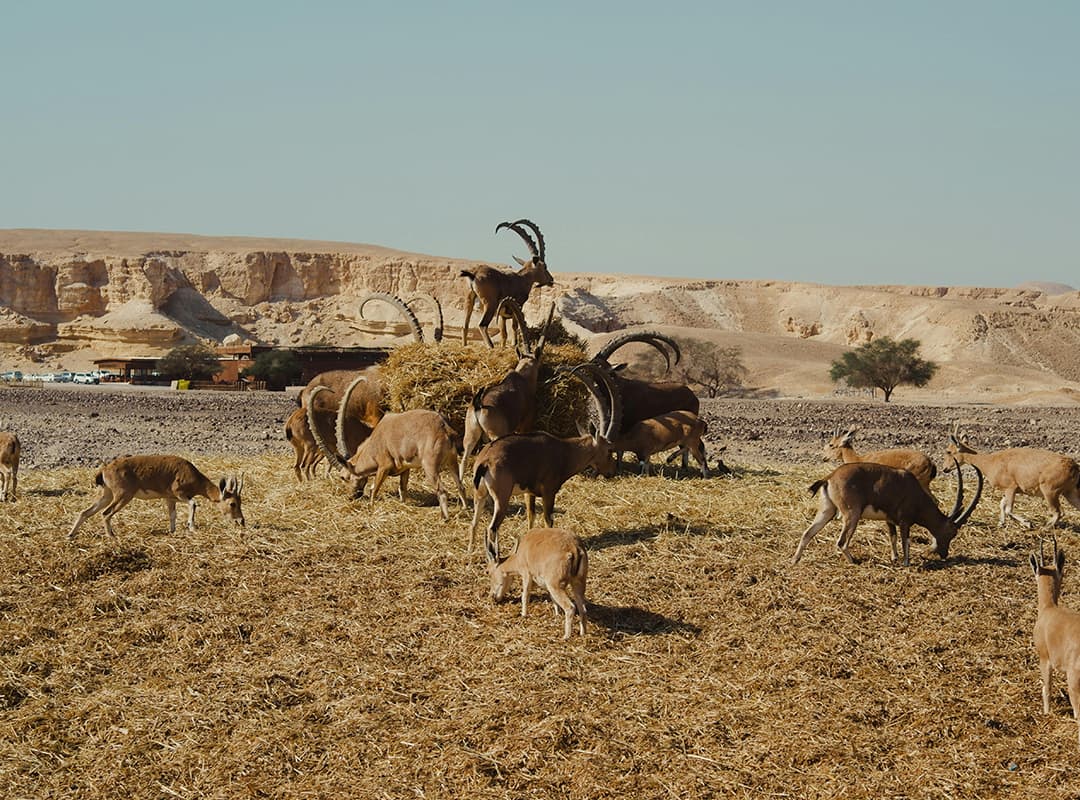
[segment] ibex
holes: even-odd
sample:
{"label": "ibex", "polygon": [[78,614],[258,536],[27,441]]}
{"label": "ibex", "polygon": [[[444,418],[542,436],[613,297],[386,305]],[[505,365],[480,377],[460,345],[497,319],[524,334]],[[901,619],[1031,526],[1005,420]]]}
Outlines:
{"label": "ibex", "polygon": [[1027,528],[1033,527],[1030,522],[1012,511],[1015,494],[1042,495],[1053,513],[1043,528],[1052,529],[1061,519],[1061,498],[1065,497],[1075,508],[1080,508],[1080,465],[1073,459],[1047,450],[1028,448],[1013,448],[990,453],[978,453],[960,440],[955,432],[949,436],[950,442],[946,450],[945,469],[949,472],[960,464],[969,464],[983,471],[991,485],[1002,491],[999,525],[1004,528],[1008,516]]}
{"label": "ibex", "polygon": [[524,346],[518,346],[519,361],[512,371],[500,382],[477,391],[465,416],[464,448],[459,467],[459,479],[464,480],[467,460],[482,439],[494,440],[512,433],[524,433],[532,430],[535,419],[537,386],[541,360],[547,332],[554,310],[554,304],[551,305],[547,319],[538,343],[533,347],[528,340],[528,333],[520,309],[512,299],[506,298],[502,304],[508,304],[525,338]]}
{"label": "ibex", "polygon": [[[415,342],[424,342],[424,336],[421,326],[416,316],[407,303],[397,296],[389,293],[379,292],[371,292],[362,299],[358,309],[360,316],[364,319],[364,309],[369,302],[374,301],[384,302],[394,307],[402,316],[409,328]],[[435,298],[429,295],[422,295],[417,297],[430,298],[434,303],[437,310],[438,320],[435,331],[436,341],[442,340],[442,317],[441,306]]]}
{"label": "ibex", "polygon": [[16,496],[17,479],[21,447],[20,442],[16,434],[9,432],[0,432],[0,501],[14,501]]}
{"label": "ibex", "polygon": [[668,461],[681,454],[692,453],[700,465],[705,478],[710,477],[705,448],[702,438],[707,431],[706,423],[690,411],[675,411],[638,422],[629,431],[614,438],[613,447],[619,452],[629,451],[637,456],[642,475],[650,475],[650,457],[673,448],[680,448]]}
{"label": "ibex", "polygon": [[[522,269],[512,274],[485,264],[459,273],[468,280],[469,289],[466,297],[462,344],[468,344],[469,326],[475,302],[478,298],[483,308],[479,326],[480,334],[488,347],[494,347],[488,329],[503,298],[512,298],[519,307],[524,307],[534,284],[541,287],[553,285],[554,281],[546,265],[544,239],[538,227],[526,218],[511,222],[502,222],[497,225],[495,233],[504,228],[519,234],[531,253],[528,261],[513,256]],[[506,316],[499,314],[501,340],[503,345],[507,344]],[[525,227],[531,229],[536,236],[535,242]]]}
{"label": "ibex", "polygon": [[970,505],[961,512],[963,497],[963,481],[961,472],[957,470],[957,497],[952,511],[946,516],[914,476],[908,471],[874,463],[853,463],[839,466],[825,479],[817,481],[809,487],[811,494],[821,493],[819,513],[803,534],[791,563],[798,563],[806,546],[817,533],[839,514],[843,517],[843,526],[836,545],[850,563],[855,563],[847,548],[861,518],[885,520],[888,524],[893,560],[897,560],[896,531],[899,526],[902,543],[904,566],[909,566],[909,529],[914,523],[928,530],[934,541],[934,550],[941,559],[947,558],[950,544],[977,505],[983,485],[983,475],[975,468],[978,484]]}
{"label": "ibex", "polygon": [[[623,418],[618,434],[627,433],[636,423],[675,411],[688,411],[696,415],[700,407],[699,397],[685,384],[672,381],[649,381],[625,377],[621,373],[625,365],[612,366],[608,361],[617,349],[633,342],[639,342],[650,345],[663,355],[666,363],[670,366],[671,358],[664,346],[670,347],[677,365],[681,359],[681,351],[676,341],[669,337],[655,332],[643,331],[615,337],[595,354],[592,361],[608,371],[614,382],[622,402]],[[616,458],[621,463],[623,453],[619,449]],[[687,467],[687,458],[683,454],[683,468]]]}
{"label": "ibex", "polygon": [[294,472],[299,483],[306,479],[313,480],[315,467],[323,459],[323,455],[319,448],[311,432],[305,409],[300,408],[293,411],[285,422],[284,433],[286,439],[294,449],[295,456],[294,463]]}
{"label": "ibex", "polygon": [[603,402],[593,380],[585,381],[602,412],[603,432],[565,439],[558,438],[546,433],[512,434],[496,440],[485,447],[478,456],[474,468],[474,510],[468,548],[471,553],[480,516],[489,494],[494,500],[493,518],[487,529],[485,548],[488,561],[496,560],[499,554],[497,532],[506,514],[510,498],[518,491],[525,493],[528,527],[533,528],[536,495],[542,498],[544,522],[552,528],[555,497],[562,485],[571,477],[592,466],[605,477],[615,474],[610,437],[618,426],[621,410],[618,397],[606,373],[590,363],[576,367],[572,372],[583,369],[591,370],[608,390],[609,398]]}
{"label": "ibex", "polygon": [[930,483],[936,477],[937,469],[930,458],[917,450],[899,448],[873,451],[860,454],[855,451],[854,442],[857,429],[853,427],[843,434],[838,427],[832,438],[825,447],[823,453],[823,460],[827,462],[853,463],[866,462],[882,464],[911,472],[929,494]]}
{"label": "ibex", "polygon": [[211,481],[190,462],[182,458],[169,455],[141,455],[120,457],[102,466],[95,475],[94,482],[101,487],[101,497],[79,515],[69,534],[69,539],[74,539],[80,527],[91,516],[101,510],[107,534],[112,535],[111,518],[133,499],[164,499],[168,509],[170,534],[175,533],[176,523],[176,502],[185,502],[189,505],[188,530],[195,531],[195,498],[201,495],[217,505],[223,514],[241,526],[246,525],[241,505],[241,495],[244,483],[243,475],[223,477],[217,484]]}
{"label": "ibex", "polygon": [[1065,560],[1064,552],[1058,550],[1055,538],[1054,544],[1053,562],[1049,565],[1045,564],[1041,546],[1038,560],[1033,552],[1030,556],[1030,565],[1037,581],[1037,600],[1038,612],[1033,634],[1034,645],[1039,659],[1042,688],[1043,714],[1050,714],[1050,696],[1053,670],[1065,672],[1069,696],[1075,718],[1080,726],[1080,614],[1059,605]]}
{"label": "ibex", "polygon": [[[442,487],[440,473],[444,469],[451,470],[463,504],[468,504],[456,470],[459,449],[456,443],[456,434],[441,415],[433,411],[419,409],[405,412],[385,414],[367,439],[361,443],[351,459],[331,449],[317,427],[311,425],[318,444],[329,459],[339,467],[342,478],[353,482],[356,495],[362,495],[368,478],[374,475],[371,497],[372,507],[385,478],[400,475],[399,496],[404,501],[410,469],[423,469],[437,496],[444,522],[449,518],[446,494]],[[351,391],[357,386],[355,382],[346,390],[338,420],[340,430]],[[314,403],[323,387],[315,387],[310,399]]]}
{"label": "ibex", "polygon": [[564,640],[571,637],[573,616],[578,616],[579,635],[584,635],[587,618],[585,592],[588,569],[588,555],[580,539],[568,530],[557,528],[536,528],[530,530],[520,538],[512,554],[508,557],[488,564],[493,599],[498,603],[505,597],[512,574],[520,575],[522,582],[522,617],[526,617],[531,584],[535,582],[547,590],[553,602],[556,618],[560,607],[564,614]]}

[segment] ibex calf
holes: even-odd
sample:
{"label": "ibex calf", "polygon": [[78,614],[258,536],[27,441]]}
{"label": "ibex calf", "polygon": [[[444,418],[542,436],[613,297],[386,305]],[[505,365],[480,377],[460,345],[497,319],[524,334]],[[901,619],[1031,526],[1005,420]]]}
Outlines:
{"label": "ibex calf", "polygon": [[498,602],[505,597],[512,574],[520,575],[522,580],[522,617],[526,617],[531,584],[535,582],[547,590],[554,604],[556,618],[560,607],[564,614],[564,640],[571,637],[573,616],[578,615],[579,635],[584,635],[587,616],[585,591],[588,568],[588,555],[580,539],[569,531],[557,528],[534,528],[521,537],[510,557],[488,564],[493,599]]}
{"label": "ibex calf", "polygon": [[1055,540],[1053,563],[1049,565],[1042,563],[1042,552],[1038,560],[1033,552],[1030,557],[1030,564],[1037,581],[1038,612],[1033,634],[1034,645],[1039,658],[1042,687],[1043,712],[1050,715],[1050,696],[1053,670],[1064,671],[1070,700],[1075,718],[1080,726],[1080,614],[1059,605],[1065,559],[1064,553],[1058,550]]}
{"label": "ibex calf", "polygon": [[890,449],[859,453],[854,450],[854,441],[857,429],[853,428],[842,434],[838,429],[824,449],[823,461],[845,463],[868,462],[881,464],[910,471],[929,494],[930,483],[936,477],[937,469],[930,458],[922,452],[910,449]]}
{"label": "ibex calf", "polygon": [[291,413],[284,426],[284,434],[286,439],[293,448],[295,453],[294,466],[294,472],[299,483],[306,479],[313,480],[315,467],[324,458],[311,432],[305,409],[299,407]]}
{"label": "ibex calf", "polygon": [[637,455],[642,475],[650,475],[650,456],[675,448],[680,448],[668,461],[682,453],[691,452],[700,465],[705,478],[710,477],[704,444],[702,438],[707,431],[707,424],[695,414],[688,411],[676,411],[639,422],[628,431],[614,439],[613,446],[617,452],[629,451]]}
{"label": "ibex calf", "polygon": [[95,475],[94,482],[103,489],[101,497],[79,515],[69,534],[72,540],[86,519],[101,510],[107,534],[112,535],[111,518],[133,499],[164,499],[169,510],[169,533],[176,533],[176,502],[181,501],[189,504],[188,530],[195,531],[195,497],[202,496],[218,505],[223,514],[241,526],[246,525],[240,504],[244,476],[223,478],[215,485],[192,464],[183,458],[167,455],[122,456],[103,466]]}
{"label": "ibex calf", "polygon": [[1052,529],[1061,518],[1061,497],[1080,510],[1080,467],[1075,460],[1051,451],[1031,448],[1013,448],[990,453],[978,453],[952,434],[946,452],[945,466],[948,472],[959,464],[971,464],[983,471],[991,485],[1003,492],[999,523],[1003,528],[1008,516],[1028,528],[1032,527],[1030,521],[1012,512],[1015,494],[1042,495],[1053,513],[1043,528]]}
{"label": "ibex calf", "polygon": [[16,493],[18,468],[21,449],[20,441],[14,433],[8,432],[0,432],[0,501],[14,501]]}
{"label": "ibex calf", "polygon": [[861,518],[883,520],[888,524],[893,560],[897,560],[896,533],[899,526],[902,542],[904,567],[909,565],[909,531],[913,523],[926,528],[933,536],[935,552],[943,559],[947,558],[950,544],[977,505],[983,485],[983,477],[976,467],[978,486],[970,505],[961,512],[963,497],[963,475],[957,471],[957,497],[953,508],[948,516],[942,513],[934,500],[910,472],[883,465],[870,463],[855,463],[839,466],[827,478],[815,482],[809,489],[812,494],[821,493],[819,513],[803,534],[791,563],[798,563],[806,546],[817,533],[839,514],[843,516],[843,526],[836,545],[850,563],[855,563],[847,548]]}

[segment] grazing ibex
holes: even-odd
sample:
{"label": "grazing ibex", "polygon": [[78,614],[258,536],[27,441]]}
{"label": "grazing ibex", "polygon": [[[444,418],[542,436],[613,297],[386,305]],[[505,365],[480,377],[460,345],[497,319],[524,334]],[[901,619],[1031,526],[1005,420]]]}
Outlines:
{"label": "grazing ibex", "polygon": [[170,533],[176,533],[176,502],[185,502],[189,505],[188,530],[195,531],[195,498],[201,495],[217,505],[223,514],[241,526],[245,525],[241,502],[244,475],[223,477],[217,484],[211,481],[190,462],[182,458],[169,455],[140,455],[120,457],[102,466],[96,473],[94,481],[102,490],[100,498],[80,514],[69,533],[69,539],[74,539],[81,525],[92,515],[101,510],[107,534],[112,535],[111,517],[134,499],[164,499],[168,508]]}
{"label": "grazing ibex", "polygon": [[530,530],[520,538],[512,554],[507,558],[488,563],[492,597],[498,603],[505,597],[512,574],[520,575],[522,582],[522,617],[526,617],[531,584],[535,582],[547,590],[552,600],[556,617],[560,607],[564,614],[564,640],[571,637],[573,616],[578,615],[579,635],[584,635],[587,618],[585,592],[588,569],[588,555],[580,539],[568,530],[557,528],[536,528]]}
{"label": "grazing ibex", "polygon": [[[468,503],[456,470],[459,450],[455,432],[441,415],[433,411],[418,409],[399,413],[386,413],[367,438],[360,444],[351,459],[331,449],[317,427],[311,425],[318,444],[328,458],[339,467],[342,478],[353,482],[356,496],[362,495],[368,478],[374,475],[371,496],[372,507],[385,478],[400,475],[399,496],[404,501],[410,469],[423,469],[437,496],[444,522],[449,518],[446,493],[442,487],[440,471],[451,469],[463,506]],[[346,391],[342,403],[342,410],[347,408],[350,394],[358,382],[354,382]],[[313,403],[323,388],[315,387],[310,399]],[[339,412],[339,432],[343,421],[343,414]],[[339,433],[338,442],[344,438]]]}
{"label": "grazing ibex", "polygon": [[524,345],[518,347],[519,362],[502,381],[477,391],[465,416],[464,448],[459,467],[459,479],[464,480],[467,460],[482,439],[494,440],[512,433],[524,433],[532,430],[535,419],[537,386],[541,360],[547,332],[554,310],[554,304],[551,305],[544,330],[534,348],[528,340],[527,330],[520,310],[512,299],[502,301],[509,306],[525,338]]}
{"label": "grazing ibex", "polygon": [[832,438],[824,448],[823,461],[845,463],[868,462],[882,464],[911,472],[928,493],[930,485],[937,473],[937,469],[930,458],[923,453],[916,450],[896,448],[862,453],[857,453],[854,448],[854,442],[857,429],[853,427],[843,434],[838,427]]}
{"label": "grazing ibex", "polygon": [[615,438],[612,446],[619,452],[629,451],[637,456],[642,475],[650,475],[650,456],[676,447],[680,448],[668,461],[681,454],[692,453],[700,465],[705,478],[710,477],[705,448],[702,438],[707,431],[707,424],[691,411],[675,411],[638,422],[628,431]]}
{"label": "grazing ibex", "polygon": [[[518,272],[510,273],[490,266],[482,265],[469,270],[462,270],[459,275],[467,279],[469,286],[465,304],[465,318],[463,327],[462,344],[468,344],[469,326],[475,302],[478,298],[483,308],[478,330],[488,347],[494,347],[487,329],[496,314],[503,298],[512,298],[519,307],[524,307],[534,284],[541,287],[553,285],[554,281],[547,268],[544,239],[538,227],[526,218],[511,222],[501,222],[496,228],[496,233],[503,228],[513,231],[521,237],[530,251],[531,258],[526,261],[514,256],[515,260],[522,268]],[[499,314],[501,339],[504,346],[507,342],[507,332],[506,327],[507,314]],[[536,236],[535,242],[527,230],[523,226],[528,227]]]}
{"label": "grazing ibex", "polygon": [[1039,659],[1042,688],[1043,713],[1050,714],[1050,696],[1053,671],[1057,670],[1065,673],[1069,696],[1075,718],[1080,726],[1080,614],[1059,605],[1065,560],[1064,552],[1058,550],[1055,538],[1052,564],[1046,565],[1041,545],[1038,560],[1033,552],[1030,556],[1030,565],[1037,582],[1037,602],[1038,612],[1033,634],[1034,645]]}
{"label": "grazing ibex", "polygon": [[983,485],[983,475],[975,468],[978,483],[973,499],[967,508],[960,511],[963,500],[963,481],[961,472],[957,470],[957,497],[953,508],[948,516],[942,513],[934,500],[909,471],[872,463],[853,463],[839,466],[825,479],[817,481],[809,487],[811,494],[821,493],[819,513],[803,534],[791,563],[798,563],[806,546],[817,533],[839,514],[843,517],[843,526],[836,546],[850,562],[855,563],[847,548],[860,519],[885,520],[888,524],[893,560],[897,560],[896,531],[899,526],[902,543],[904,567],[909,565],[909,532],[913,523],[923,527],[933,536],[935,552],[943,559],[947,558],[950,544],[977,505]]}
{"label": "grazing ibex", "polygon": [[602,400],[594,380],[584,380],[602,412],[604,432],[564,439],[542,432],[527,434],[511,434],[488,444],[477,457],[474,468],[474,510],[468,548],[471,553],[480,516],[489,495],[494,499],[494,513],[486,535],[486,556],[489,561],[497,559],[499,554],[497,532],[506,514],[510,498],[517,492],[525,493],[528,527],[532,528],[535,515],[535,496],[542,497],[544,522],[552,528],[555,497],[562,485],[573,476],[592,466],[603,476],[614,475],[611,442],[612,433],[618,427],[621,409],[618,397],[606,373],[589,362],[570,371],[576,376],[581,369],[591,370],[608,391],[609,398]]}
{"label": "grazing ibex", "polygon": [[1061,518],[1061,497],[1080,510],[1080,467],[1075,460],[1051,451],[1032,448],[1012,448],[990,453],[978,453],[959,439],[954,431],[949,437],[950,443],[946,449],[945,468],[949,472],[960,464],[969,464],[982,470],[990,484],[1003,492],[1000,507],[999,527],[1005,527],[1008,516],[1027,528],[1032,528],[1030,521],[1012,512],[1015,494],[1042,495],[1053,513],[1043,528],[1052,529]]}
{"label": "grazing ibex", "polygon": [[324,458],[311,432],[305,409],[300,408],[293,411],[286,421],[284,427],[284,436],[293,448],[295,453],[294,472],[298,482],[302,482],[305,478],[309,480],[314,479],[314,468]]}
{"label": "grazing ibex", "polygon": [[16,434],[9,432],[0,432],[0,501],[14,501],[16,496],[17,478],[21,448],[20,442]]}

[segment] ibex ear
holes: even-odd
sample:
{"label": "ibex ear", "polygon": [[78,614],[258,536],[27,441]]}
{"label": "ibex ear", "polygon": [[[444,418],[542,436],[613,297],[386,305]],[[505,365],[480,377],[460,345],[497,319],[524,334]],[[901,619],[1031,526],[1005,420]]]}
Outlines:
{"label": "ibex ear", "polygon": [[239,497],[242,491],[244,483],[244,474],[245,473],[241,472],[238,478],[236,485],[236,493]]}
{"label": "ibex ear", "polygon": [[1057,570],[1060,576],[1063,574],[1066,559],[1063,551],[1058,551],[1057,555],[1056,564]]}
{"label": "ibex ear", "polygon": [[1029,564],[1034,575],[1038,577],[1039,571],[1039,566],[1038,561],[1036,555],[1033,553],[1029,555]]}
{"label": "ibex ear", "polygon": [[223,493],[226,491],[228,483],[227,484],[227,479],[223,477],[220,480],[218,485],[219,491]]}
{"label": "ibex ear", "polygon": [[527,262],[519,257],[515,255],[513,256],[512,256],[515,262],[519,264],[521,266],[525,266]]}

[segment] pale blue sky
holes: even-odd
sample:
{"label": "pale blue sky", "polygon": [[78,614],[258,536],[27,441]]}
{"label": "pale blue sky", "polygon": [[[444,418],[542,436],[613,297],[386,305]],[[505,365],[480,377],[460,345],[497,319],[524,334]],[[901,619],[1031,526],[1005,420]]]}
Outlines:
{"label": "pale blue sky", "polygon": [[725,278],[772,278],[837,283],[1013,284],[1034,278],[1080,285],[1080,2],[605,2],[485,3],[53,2],[9,3],[3,5],[0,57],[0,227],[79,228],[333,239],[503,263],[522,248],[511,234],[493,235],[496,222],[527,215],[543,227],[551,270],[585,270]]}

